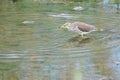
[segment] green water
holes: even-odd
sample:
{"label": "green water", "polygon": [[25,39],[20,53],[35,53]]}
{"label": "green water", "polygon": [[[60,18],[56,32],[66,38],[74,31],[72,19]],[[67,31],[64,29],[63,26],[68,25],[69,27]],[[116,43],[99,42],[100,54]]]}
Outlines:
{"label": "green water", "polygon": [[[119,1],[113,0],[74,0],[35,0],[18,0],[17,2],[13,2],[9,0],[0,0],[0,58],[0,80],[105,80],[119,80],[120,78],[120,30],[120,10]],[[58,28],[66,22],[73,22],[75,21],[81,21],[90,24],[94,25],[100,30],[95,32],[88,34],[83,38],[77,34],[66,30],[60,29]],[[74,11],[73,8],[77,6],[81,6],[85,9],[81,11]]]}

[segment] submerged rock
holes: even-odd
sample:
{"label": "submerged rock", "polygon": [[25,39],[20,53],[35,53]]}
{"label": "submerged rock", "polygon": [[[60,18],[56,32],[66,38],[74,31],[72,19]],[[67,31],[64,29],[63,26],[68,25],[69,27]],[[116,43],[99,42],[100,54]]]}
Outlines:
{"label": "submerged rock", "polygon": [[98,80],[115,80],[111,77],[104,77],[100,79]]}
{"label": "submerged rock", "polygon": [[50,16],[58,18],[69,18],[67,19],[71,18],[75,18],[75,17],[69,14],[66,14],[62,13],[60,14],[51,14]]}
{"label": "submerged rock", "polygon": [[75,7],[72,9],[76,11],[80,11],[84,10],[84,8],[80,6],[76,7]]}
{"label": "submerged rock", "polygon": [[34,24],[36,22],[34,21],[24,21],[21,23],[26,24]]}

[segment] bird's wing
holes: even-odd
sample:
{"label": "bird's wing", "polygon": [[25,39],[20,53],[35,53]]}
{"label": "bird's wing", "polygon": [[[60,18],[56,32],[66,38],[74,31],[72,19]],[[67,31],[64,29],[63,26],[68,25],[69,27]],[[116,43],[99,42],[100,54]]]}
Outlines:
{"label": "bird's wing", "polygon": [[85,23],[81,23],[77,25],[78,29],[83,32],[88,32],[93,29],[93,26],[91,25],[89,25]]}
{"label": "bird's wing", "polygon": [[95,27],[92,25],[87,24],[82,22],[74,22],[74,24],[73,22],[71,26],[77,28],[79,31],[84,32],[89,32],[93,30],[94,30]]}
{"label": "bird's wing", "polygon": [[89,32],[89,29],[88,29],[84,27],[79,27],[78,25],[78,29],[83,32]]}

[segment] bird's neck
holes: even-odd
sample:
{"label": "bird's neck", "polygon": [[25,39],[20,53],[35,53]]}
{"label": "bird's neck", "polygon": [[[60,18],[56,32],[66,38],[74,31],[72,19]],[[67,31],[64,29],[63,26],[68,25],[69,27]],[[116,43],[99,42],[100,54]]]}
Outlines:
{"label": "bird's neck", "polygon": [[69,32],[70,31],[73,31],[77,28],[71,25],[69,26],[68,27]]}
{"label": "bird's neck", "polygon": [[69,23],[67,27],[67,29],[70,29],[71,28],[71,24],[73,23]]}

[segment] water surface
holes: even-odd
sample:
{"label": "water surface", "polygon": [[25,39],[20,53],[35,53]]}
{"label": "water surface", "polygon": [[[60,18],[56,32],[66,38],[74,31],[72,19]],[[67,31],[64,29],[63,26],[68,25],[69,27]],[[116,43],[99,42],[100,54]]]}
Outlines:
{"label": "water surface", "polygon": [[[118,5],[117,3],[107,2],[108,0],[97,2],[84,1],[78,2],[75,0],[75,2],[68,2],[60,0],[52,2],[46,0],[46,2],[37,0],[35,1],[29,0],[13,2],[5,0],[6,1],[1,1],[0,6],[0,80],[105,80],[120,80],[120,54],[119,56],[120,50],[120,21],[120,17]],[[87,35],[83,38],[77,34],[72,32],[66,31],[68,30],[59,29],[59,27],[66,22],[73,22],[76,21],[81,21],[90,24],[95,25],[100,31],[93,32]],[[79,12],[72,9],[77,6],[81,6],[85,9]]]}

